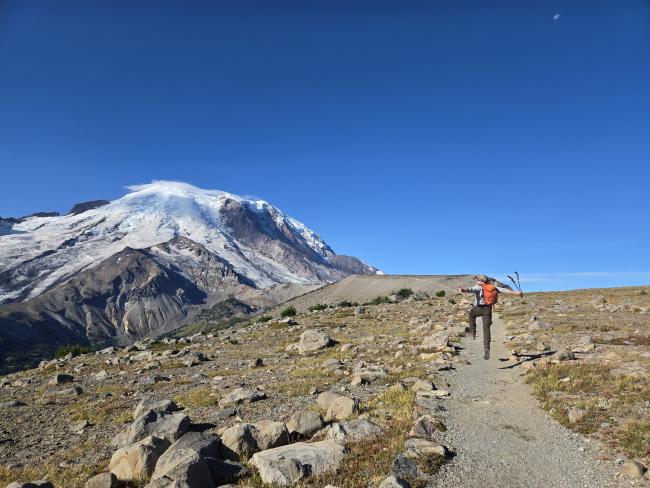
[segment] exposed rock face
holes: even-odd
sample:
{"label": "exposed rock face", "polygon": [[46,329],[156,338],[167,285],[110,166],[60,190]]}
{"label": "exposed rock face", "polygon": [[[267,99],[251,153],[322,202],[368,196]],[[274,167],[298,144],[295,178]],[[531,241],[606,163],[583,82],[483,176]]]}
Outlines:
{"label": "exposed rock face", "polygon": [[111,202],[107,200],[92,200],[94,201],[83,202],[75,204],[70,211],[69,214],[76,215],[83,213],[89,210],[95,209],[109,204]]}
{"label": "exposed rock face", "polygon": [[297,443],[256,453],[251,459],[251,464],[257,468],[262,479],[266,483],[275,483],[282,486],[290,485],[308,476],[317,476],[327,472],[336,470],[344,455],[345,448],[333,441],[328,440],[314,443]]}

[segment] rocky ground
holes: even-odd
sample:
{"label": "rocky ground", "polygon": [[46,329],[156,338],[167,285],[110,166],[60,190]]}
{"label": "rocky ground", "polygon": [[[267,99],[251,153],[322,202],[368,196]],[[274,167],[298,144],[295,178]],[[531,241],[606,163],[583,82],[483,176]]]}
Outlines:
{"label": "rocky ground", "polygon": [[[556,312],[558,298],[537,294],[500,305],[500,312],[509,327],[503,361],[475,358],[463,335],[469,297],[428,297],[413,295],[397,303],[332,307],[299,314],[293,323],[274,319],[261,323],[246,323],[220,333],[114,349],[44,363],[38,368],[0,378],[0,485],[47,478],[57,487],[119,486],[107,473],[102,480],[92,476],[110,471],[122,479],[121,486],[216,486],[229,483],[256,487],[268,482],[317,486],[437,486],[447,479],[450,486],[467,486],[478,466],[500,449],[493,441],[525,438],[533,446],[540,426],[561,437],[569,434],[536,407],[519,375],[530,370],[526,378],[575,364],[591,363],[591,356],[608,355],[612,348],[631,347],[636,359],[610,363],[613,369],[633,370],[632,361],[646,368],[648,344],[615,345],[592,334],[592,344],[578,344],[589,351],[573,354],[583,359],[555,356],[549,365],[538,357],[536,367],[524,369],[535,355],[567,346],[576,331],[548,314],[557,313],[568,317],[573,310]],[[603,486],[645,482],[621,477],[621,470],[634,477],[634,468],[616,462],[620,458],[647,462],[647,454],[597,436],[598,430],[589,432],[593,445],[570,436],[555,445],[572,451],[568,457],[559,449],[555,463],[580,462],[576,470],[588,469],[593,460],[593,476],[579,486]],[[624,312],[599,311],[597,307],[615,305],[614,298],[593,306],[597,313],[630,315],[630,321],[612,320],[605,323],[635,336],[648,331],[647,296],[630,289]],[[527,400],[526,407],[536,415],[518,415],[518,419],[503,420],[510,413],[483,406],[480,401],[500,402],[501,389]],[[483,410],[483,426],[491,422],[504,432],[490,440],[462,420],[462,404]],[[468,383],[470,377],[507,366],[509,383]],[[563,403],[532,381],[533,392],[548,406],[547,395],[554,399],[551,415],[562,422]],[[509,469],[523,469],[528,460],[511,448],[504,451]],[[649,404],[641,388],[638,403],[626,414],[639,416]],[[537,321],[548,321],[555,329],[529,330],[533,314]],[[557,379],[560,385],[577,383],[571,375]],[[634,385],[647,385],[646,378],[635,373]],[[539,479],[534,478],[524,486],[548,486]],[[559,297],[572,307],[574,293]],[[498,468],[486,480],[500,479]],[[489,385],[489,390],[474,389],[477,384]],[[543,449],[553,448],[544,436]],[[647,413],[634,421],[647,422]]]}

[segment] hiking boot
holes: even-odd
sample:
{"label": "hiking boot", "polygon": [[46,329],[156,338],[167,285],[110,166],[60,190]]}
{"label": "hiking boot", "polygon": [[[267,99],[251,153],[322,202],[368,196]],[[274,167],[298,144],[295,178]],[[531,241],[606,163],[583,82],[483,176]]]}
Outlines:
{"label": "hiking boot", "polygon": [[490,357],[490,352],[489,350],[485,350],[484,356],[484,360],[488,360]]}

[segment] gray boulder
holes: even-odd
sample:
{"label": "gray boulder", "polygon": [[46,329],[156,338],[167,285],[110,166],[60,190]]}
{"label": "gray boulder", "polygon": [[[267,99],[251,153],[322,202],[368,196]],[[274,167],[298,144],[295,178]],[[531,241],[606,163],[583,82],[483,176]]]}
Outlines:
{"label": "gray boulder", "polygon": [[430,415],[423,415],[416,420],[408,435],[411,437],[427,439],[432,440],[437,432],[445,431],[446,429],[444,425],[441,421]]}
{"label": "gray boulder", "polygon": [[170,445],[169,441],[165,439],[153,436],[149,436],[138,442],[129,445],[117,450],[111,458],[108,470],[121,480],[140,480],[148,478],[153,472],[159,458]]}
{"label": "gray boulder", "polygon": [[285,445],[289,442],[289,433],[285,424],[281,422],[276,422],[267,420],[263,420],[254,424],[242,423],[237,424],[225,430],[222,435],[222,451],[225,458],[232,459],[238,459],[243,456],[249,456],[256,452]]}
{"label": "gray boulder", "polygon": [[287,423],[287,428],[290,435],[294,438],[304,438],[309,437],[321,429],[324,425],[322,417],[319,413],[308,410],[305,410],[296,412],[292,415]]}
{"label": "gray boulder", "polygon": [[222,398],[219,402],[219,407],[222,408],[229,407],[245,403],[250,403],[261,400],[266,398],[266,394],[260,390],[243,388],[237,388]]}
{"label": "gray boulder", "polygon": [[151,478],[150,488],[186,487],[211,487],[234,481],[247,474],[247,470],[242,464],[221,460],[221,442],[217,436],[205,433],[189,432],[176,441],[158,460]]}
{"label": "gray boulder", "polygon": [[309,444],[301,442],[256,453],[251,459],[251,464],[257,468],[263,483],[274,483],[281,486],[286,486],[312,475],[318,476],[337,469],[344,455],[345,448],[333,441],[328,440]]}
{"label": "gray boulder", "polygon": [[332,341],[329,336],[315,329],[306,329],[301,335],[297,346],[299,353],[304,354],[304,353],[313,352],[326,348],[332,345]]}
{"label": "gray boulder", "polygon": [[317,402],[326,412],[324,419],[329,422],[335,420],[346,420],[359,411],[359,404],[358,400],[330,391],[320,393],[317,399]]}
{"label": "gray boulder", "polygon": [[152,410],[158,413],[172,413],[180,410],[176,403],[170,400],[158,400],[147,397],[142,399],[134,411],[133,418],[135,420],[149,411]]}
{"label": "gray boulder", "polygon": [[371,421],[364,419],[354,419],[354,420],[342,422],[337,422],[326,428],[325,435],[327,439],[331,439],[337,442],[342,443],[354,442],[376,438],[382,434],[381,428]]}
{"label": "gray boulder", "polygon": [[120,448],[136,442],[149,436],[154,436],[166,439],[170,443],[174,442],[187,432],[190,424],[190,419],[181,413],[168,414],[151,410],[145,414],[138,418],[124,431],[115,436],[112,441],[113,446]]}
{"label": "gray boulder", "polygon": [[52,385],[58,385],[70,383],[74,381],[74,377],[70,375],[66,374],[57,374],[50,380],[49,384]]}

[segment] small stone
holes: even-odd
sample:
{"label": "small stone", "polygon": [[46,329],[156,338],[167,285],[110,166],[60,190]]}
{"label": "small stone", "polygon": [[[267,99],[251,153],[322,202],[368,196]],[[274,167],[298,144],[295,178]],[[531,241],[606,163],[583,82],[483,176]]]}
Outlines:
{"label": "small stone", "polygon": [[383,480],[380,484],[378,488],[410,488],[410,484],[405,481],[392,475]]}
{"label": "small stone", "polygon": [[643,464],[637,461],[633,460],[628,460],[621,465],[620,470],[621,474],[630,478],[641,478],[645,475],[646,468]]}
{"label": "small stone", "polygon": [[95,476],[90,479],[85,483],[84,488],[118,488],[119,485],[117,477],[112,473],[103,473]]}
{"label": "small stone", "polygon": [[69,424],[69,428],[72,433],[80,434],[81,433],[89,426],[89,422],[86,420],[80,420],[82,421],[73,422]]}

